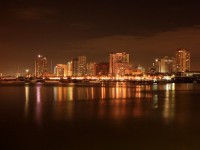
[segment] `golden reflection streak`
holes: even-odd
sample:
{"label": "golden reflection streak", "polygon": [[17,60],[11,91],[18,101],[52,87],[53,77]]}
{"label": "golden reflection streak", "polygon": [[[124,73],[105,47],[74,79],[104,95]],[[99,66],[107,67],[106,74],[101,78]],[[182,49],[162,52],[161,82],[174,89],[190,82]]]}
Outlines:
{"label": "golden reflection streak", "polygon": [[94,87],[92,87],[91,90],[91,99],[94,99]]}
{"label": "golden reflection streak", "polygon": [[116,92],[114,87],[113,89],[112,87],[112,91],[111,98],[115,98],[115,92]]}
{"label": "golden reflection streak", "polygon": [[122,92],[122,98],[128,98],[127,95],[127,88],[125,87],[123,87]]}
{"label": "golden reflection streak", "polygon": [[57,87],[55,87],[53,88],[54,94],[54,100],[56,103],[58,95],[57,94]]}
{"label": "golden reflection streak", "polygon": [[36,99],[37,97],[36,102],[37,100],[36,107],[36,122],[40,127],[41,123],[41,87],[38,85],[37,84],[36,91]]}
{"label": "golden reflection streak", "polygon": [[158,85],[153,85],[153,90],[156,91],[158,90]]}
{"label": "golden reflection streak", "polygon": [[29,104],[29,86],[26,85],[25,88],[25,116],[28,116]]}
{"label": "golden reflection streak", "polygon": [[62,87],[54,87],[53,91],[54,89],[54,101],[63,101],[67,100],[72,101],[73,99],[73,87],[66,87],[68,88]]}
{"label": "golden reflection streak", "polygon": [[116,98],[120,98],[120,93],[121,95],[120,91],[119,87],[120,89],[119,84],[119,82],[116,83],[115,91],[116,95],[115,96]]}
{"label": "golden reflection streak", "polygon": [[135,94],[136,98],[141,98],[141,86],[137,85],[136,88],[136,96]]}
{"label": "golden reflection streak", "polygon": [[58,101],[62,101],[63,99],[63,90],[62,92],[63,88],[61,87],[57,87],[58,95],[57,93],[58,97]]}
{"label": "golden reflection streak", "polygon": [[116,87],[116,98],[120,98],[121,96],[121,92],[119,87]]}
{"label": "golden reflection streak", "polygon": [[68,90],[65,86],[63,89],[62,87],[62,91],[63,99],[61,100],[68,100],[68,93],[69,95]]}
{"label": "golden reflection streak", "polygon": [[174,104],[175,106],[174,99],[174,91],[175,93],[174,89],[175,89],[173,84],[167,84],[165,88],[166,89],[165,98],[166,96],[164,104],[163,117],[165,119],[166,123],[170,123],[168,122],[171,121],[174,117],[174,110],[175,112],[174,108],[175,110]]}
{"label": "golden reflection streak", "polygon": [[167,95],[168,97],[169,95],[170,85],[168,84],[166,84],[165,87]]}
{"label": "golden reflection streak", "polygon": [[68,87],[68,93],[67,91],[68,96],[68,100],[71,101],[73,100],[73,87]]}
{"label": "golden reflection streak", "polygon": [[86,90],[86,99],[88,100],[90,97],[89,93],[89,89],[87,87]]}
{"label": "golden reflection streak", "polygon": [[175,83],[172,83],[172,90],[175,91]]}
{"label": "golden reflection streak", "polygon": [[63,92],[62,89],[63,91],[62,87],[54,87],[54,101],[62,101],[63,97]]}
{"label": "golden reflection streak", "polygon": [[105,87],[101,87],[101,98],[104,99],[106,98],[106,94]]}
{"label": "golden reflection streak", "polygon": [[62,106],[64,105],[63,101],[67,101],[65,100],[72,101],[73,99],[73,87],[54,87],[54,102],[55,100],[54,109],[54,119],[59,120],[71,120],[71,119],[73,115],[73,103],[69,102],[68,104],[67,102],[65,107]]}
{"label": "golden reflection streak", "polygon": [[146,91],[150,91],[151,89],[152,88],[148,85],[146,85],[145,88]]}
{"label": "golden reflection streak", "polygon": [[153,96],[153,106],[156,110],[158,107],[158,95],[157,94]]}
{"label": "golden reflection streak", "polygon": [[36,89],[37,103],[40,103],[41,101],[41,87],[39,86],[37,86]]}

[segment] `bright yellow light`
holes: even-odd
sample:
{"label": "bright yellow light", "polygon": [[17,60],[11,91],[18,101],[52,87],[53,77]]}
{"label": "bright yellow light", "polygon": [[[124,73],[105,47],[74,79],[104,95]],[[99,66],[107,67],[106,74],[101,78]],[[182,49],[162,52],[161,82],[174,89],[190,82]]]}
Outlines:
{"label": "bright yellow light", "polygon": [[24,70],[26,71],[27,74],[29,71],[29,69]]}

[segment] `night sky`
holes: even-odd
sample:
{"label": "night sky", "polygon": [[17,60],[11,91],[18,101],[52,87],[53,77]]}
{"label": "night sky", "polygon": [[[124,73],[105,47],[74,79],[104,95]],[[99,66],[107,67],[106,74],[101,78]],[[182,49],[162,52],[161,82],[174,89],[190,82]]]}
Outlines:
{"label": "night sky", "polygon": [[149,1],[125,1],[118,2],[106,0],[107,1],[85,1],[67,0],[63,1],[57,0],[18,0],[10,1],[6,0],[0,1],[0,53],[0,72],[7,74],[15,73],[19,65],[21,73],[27,68],[33,70],[34,60],[39,53],[46,56],[49,61],[52,60],[53,64],[61,63],[65,63],[74,57],[81,55],[86,55],[89,61],[95,61],[97,62],[108,61],[110,52],[125,52],[130,53],[130,57],[131,61],[135,66],[139,64],[145,67],[150,67],[154,59],[158,57],[170,56],[174,56],[175,50],[181,47],[183,47],[191,50],[191,66],[192,70],[200,70],[200,11],[198,3],[180,0],[172,1],[157,1],[153,0]]}

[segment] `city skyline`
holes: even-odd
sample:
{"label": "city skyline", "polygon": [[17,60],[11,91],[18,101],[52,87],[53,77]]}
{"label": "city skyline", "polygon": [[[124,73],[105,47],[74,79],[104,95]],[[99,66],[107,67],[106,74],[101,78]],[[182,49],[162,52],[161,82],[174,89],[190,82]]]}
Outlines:
{"label": "city skyline", "polygon": [[[162,67],[157,62],[162,63],[159,61],[167,61],[164,59],[170,59],[167,57],[170,57],[175,60],[174,65],[175,65],[169,73],[175,72],[186,71],[200,71],[198,70],[193,70],[189,69],[192,68],[189,62],[189,68],[187,69],[189,70],[177,70],[178,64],[181,63],[177,60],[178,58],[177,51],[179,55],[179,52],[185,51],[189,52],[189,61],[190,63],[191,62],[190,55],[190,50],[181,47],[175,50],[174,56],[172,55],[168,56],[164,55],[162,59],[158,57],[154,58],[154,63],[153,61],[149,64],[147,65],[150,67],[146,68],[145,67],[138,64],[132,64],[134,58],[130,58],[130,54],[124,51],[119,51],[115,53],[113,52],[108,55],[108,59],[105,61],[98,61],[100,62],[92,61],[87,61],[91,59],[84,55],[78,56],[74,56],[73,58],[60,63],[56,62],[53,64],[51,58],[51,62],[45,55],[39,54],[34,58],[34,64],[32,64],[32,69],[31,67],[27,67],[22,69],[18,66],[18,67],[14,73],[10,74],[6,74],[0,71],[1,75],[11,75],[11,76],[15,75],[19,76],[21,74],[26,74],[27,70],[29,70],[29,73],[33,74],[38,77],[47,74],[45,75],[52,74],[59,74],[57,71],[59,71],[63,72],[64,70],[67,71],[68,72],[64,74],[72,74],[69,76],[81,76],[85,74],[87,74],[88,68],[90,63],[94,64],[95,63],[97,65],[103,63],[108,63],[109,70],[108,71],[110,75],[123,74],[132,74],[128,70],[129,67],[132,71],[135,69],[139,66],[146,70],[146,73],[151,72],[150,70],[154,68],[155,70],[153,71],[163,73],[168,73],[164,71],[162,71],[157,67]],[[65,70],[60,69],[60,67],[63,68],[63,65],[68,68],[71,68],[69,69]],[[183,59],[183,63],[187,60]],[[55,69],[57,70],[56,72]]]}
{"label": "city skyline", "polygon": [[109,60],[109,56],[104,56],[113,52],[124,51],[130,54],[133,59],[133,64],[140,64],[141,66],[148,67],[156,57],[170,56],[174,56],[174,51],[180,47],[184,47],[192,51],[191,60],[191,70],[200,70],[200,65],[198,60],[200,59],[200,45],[199,41],[200,37],[200,22],[199,18],[200,14],[197,4],[180,0],[176,1],[159,2],[154,0],[149,2],[112,2],[108,1],[104,2],[85,1],[80,2],[68,1],[70,2],[60,1],[56,1],[36,0],[27,2],[23,0],[15,0],[11,1],[1,1],[0,12],[1,19],[0,30],[1,35],[0,40],[0,72],[7,74],[16,72],[18,67],[23,70],[31,66],[36,55],[42,54],[57,64],[66,62],[76,56],[85,55],[93,61],[100,62]]}
{"label": "city skyline", "polygon": [[[29,75],[37,77],[47,77],[51,76],[64,77],[71,77],[96,76],[100,75],[113,76],[139,75],[144,75],[145,73],[153,75],[158,74],[168,74],[170,75],[179,73],[190,72],[191,65],[190,63],[191,61],[190,56],[191,54],[189,49],[180,48],[175,51],[175,56],[173,57],[165,56],[161,58],[156,58],[152,64],[152,66],[146,69],[140,65],[134,65],[130,63],[131,58],[130,58],[128,53],[124,52],[111,53],[109,57],[109,62],[95,62],[87,61],[87,57],[82,55],[83,56],[77,56],[71,60],[68,61],[62,64],[51,65],[51,68],[47,69],[47,62],[48,62],[47,58],[41,55],[37,55],[35,62],[35,73],[31,73],[30,69],[26,69],[26,74],[24,75]],[[17,72],[18,77],[24,73]]]}

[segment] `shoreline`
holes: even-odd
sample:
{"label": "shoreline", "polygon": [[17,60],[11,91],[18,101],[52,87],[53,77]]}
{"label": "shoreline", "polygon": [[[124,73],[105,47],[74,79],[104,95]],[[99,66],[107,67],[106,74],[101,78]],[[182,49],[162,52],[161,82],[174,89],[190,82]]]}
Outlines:
{"label": "shoreline", "polygon": [[22,81],[1,81],[0,79],[0,85],[31,85],[62,85],[105,85],[119,83],[125,83],[139,85],[148,85],[161,84],[176,83],[176,84],[180,83],[184,83],[199,84],[199,82],[191,81],[155,81],[157,82],[151,81],[91,81],[93,82],[87,81],[75,81],[77,82],[69,81],[44,81],[34,82],[28,81],[30,82]]}

